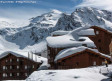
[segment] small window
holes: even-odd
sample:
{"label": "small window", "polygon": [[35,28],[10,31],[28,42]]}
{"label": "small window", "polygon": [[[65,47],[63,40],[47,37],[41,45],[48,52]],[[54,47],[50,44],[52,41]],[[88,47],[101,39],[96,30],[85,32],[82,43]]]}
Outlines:
{"label": "small window", "polygon": [[35,68],[34,64],[32,67],[33,68]]}
{"label": "small window", "polygon": [[17,62],[19,62],[19,58],[17,58]]}
{"label": "small window", "polygon": [[12,69],[12,66],[10,66],[10,69]]}
{"label": "small window", "polygon": [[25,73],[25,76],[27,76],[27,73]]}
{"label": "small window", "polygon": [[5,77],[7,77],[7,74],[5,74]]}
{"label": "small window", "polygon": [[12,73],[10,73],[10,78],[12,75]]}
{"label": "small window", "polygon": [[81,45],[87,47],[87,44],[83,44]]}
{"label": "small window", "polygon": [[8,62],[8,60],[5,61]]}
{"label": "small window", "polygon": [[19,76],[19,73],[17,73],[17,76]]}
{"label": "small window", "polygon": [[12,59],[10,59],[10,62],[12,62]]}
{"label": "small window", "polygon": [[79,41],[85,41],[85,39],[79,39]]}
{"label": "small window", "polygon": [[102,51],[101,47],[99,47],[99,50]]}
{"label": "small window", "polygon": [[93,63],[94,67],[96,65],[96,61],[94,61]]}
{"label": "small window", "polygon": [[6,75],[7,74],[3,73],[3,77],[6,77]]}
{"label": "small window", "polygon": [[5,69],[7,70],[7,66]]}
{"label": "small window", "polygon": [[17,69],[19,69],[19,66],[17,66]]}
{"label": "small window", "polygon": [[76,66],[80,65],[79,64],[79,62],[76,62]]}
{"label": "small window", "polygon": [[96,31],[97,36],[99,33],[99,31]]}
{"label": "small window", "polygon": [[101,42],[101,39],[99,39],[98,42]]}
{"label": "small window", "polygon": [[7,67],[3,66],[3,70],[7,69],[5,68]]}
{"label": "small window", "polygon": [[25,69],[27,69],[27,65],[25,65]]}

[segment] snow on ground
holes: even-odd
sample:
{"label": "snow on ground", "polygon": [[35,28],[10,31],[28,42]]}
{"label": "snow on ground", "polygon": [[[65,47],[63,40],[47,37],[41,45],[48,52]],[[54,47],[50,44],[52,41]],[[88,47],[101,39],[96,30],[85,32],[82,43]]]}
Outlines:
{"label": "snow on ground", "polygon": [[[108,72],[107,68],[104,66],[95,66],[97,67],[92,67],[79,69],[75,69],[61,70],[46,70],[36,71],[30,75],[30,77],[25,80],[29,81],[101,81],[106,80],[104,81],[109,81],[107,76],[102,75],[101,73],[106,73]],[[112,71],[112,65],[109,65],[108,70],[109,68],[109,71]]]}

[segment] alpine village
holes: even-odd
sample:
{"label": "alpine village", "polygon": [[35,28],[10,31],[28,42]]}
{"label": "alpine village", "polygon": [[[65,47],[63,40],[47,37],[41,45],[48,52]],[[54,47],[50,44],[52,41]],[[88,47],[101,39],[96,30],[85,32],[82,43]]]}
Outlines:
{"label": "alpine village", "polygon": [[[46,43],[47,50],[46,50],[41,54],[29,52],[8,51],[1,51],[0,54],[0,81],[3,80],[24,80],[28,78],[33,72],[43,70],[58,70],[77,69],[90,67],[99,66],[105,65],[105,60],[107,64],[111,64],[112,48],[112,32],[102,27],[96,26],[86,26],[84,27],[79,27],[74,29],[70,31],[66,31],[62,30],[55,31],[51,33],[51,36],[49,36],[45,39]],[[46,57],[48,58],[45,58]],[[107,66],[108,68],[108,65]]]}

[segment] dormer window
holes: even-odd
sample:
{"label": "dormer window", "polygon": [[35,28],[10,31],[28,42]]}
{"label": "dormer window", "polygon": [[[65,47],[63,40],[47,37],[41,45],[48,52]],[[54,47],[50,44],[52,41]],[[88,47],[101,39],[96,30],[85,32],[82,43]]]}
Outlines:
{"label": "dormer window", "polygon": [[83,44],[81,45],[87,47],[87,44]]}
{"label": "dormer window", "polygon": [[85,39],[79,39],[79,41],[85,41]]}

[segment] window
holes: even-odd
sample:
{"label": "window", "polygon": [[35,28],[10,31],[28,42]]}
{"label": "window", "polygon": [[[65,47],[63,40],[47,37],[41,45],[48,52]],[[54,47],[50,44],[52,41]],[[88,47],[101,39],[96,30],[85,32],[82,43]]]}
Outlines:
{"label": "window", "polygon": [[17,58],[17,62],[19,62],[19,58]]}
{"label": "window", "polygon": [[5,74],[5,77],[7,77],[7,74]]}
{"label": "window", "polygon": [[8,60],[5,61],[8,62]]}
{"label": "window", "polygon": [[27,73],[25,73],[25,76],[27,76]]}
{"label": "window", "polygon": [[3,77],[7,76],[5,75],[7,74],[3,73]]}
{"label": "window", "polygon": [[32,68],[36,67],[34,66],[33,64]]}
{"label": "window", "polygon": [[10,59],[10,62],[12,62],[12,59]]}
{"label": "window", "polygon": [[19,69],[19,66],[17,66],[17,69]]}
{"label": "window", "polygon": [[19,76],[19,73],[17,73],[17,76]]}
{"label": "window", "polygon": [[99,33],[99,31],[96,31],[97,36]]}
{"label": "window", "polygon": [[96,65],[96,61],[94,61],[93,63],[94,67]]}
{"label": "window", "polygon": [[98,42],[101,42],[101,39],[99,39]]}
{"label": "window", "polygon": [[100,46],[99,49],[101,51],[102,51]]}
{"label": "window", "polygon": [[76,66],[80,65],[79,64],[79,62],[76,62]]}
{"label": "window", "polygon": [[7,67],[3,66],[3,70],[5,70],[5,68]]}
{"label": "window", "polygon": [[12,66],[10,66],[10,69],[12,69]]}
{"label": "window", "polygon": [[25,69],[27,69],[27,65],[25,65]]}
{"label": "window", "polygon": [[7,66],[5,69],[7,70]]}
{"label": "window", "polygon": [[12,75],[12,73],[10,73],[10,78]]}
{"label": "window", "polygon": [[85,39],[79,39],[79,41],[85,41]]}

